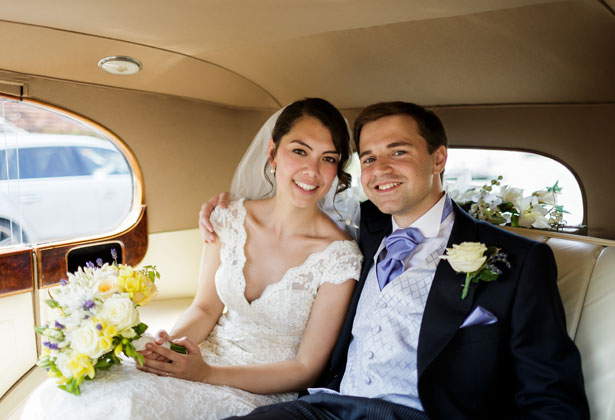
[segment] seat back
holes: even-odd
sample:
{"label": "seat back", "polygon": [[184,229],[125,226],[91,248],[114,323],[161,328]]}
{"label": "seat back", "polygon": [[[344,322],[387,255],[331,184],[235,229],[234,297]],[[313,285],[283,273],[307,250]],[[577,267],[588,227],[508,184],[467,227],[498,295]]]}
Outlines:
{"label": "seat back", "polygon": [[568,333],[578,347],[581,354],[585,385],[590,407],[591,419],[608,420],[615,418],[615,241],[605,240],[551,232],[510,228],[515,233],[548,244],[554,252],[558,270],[558,285],[566,314]]}

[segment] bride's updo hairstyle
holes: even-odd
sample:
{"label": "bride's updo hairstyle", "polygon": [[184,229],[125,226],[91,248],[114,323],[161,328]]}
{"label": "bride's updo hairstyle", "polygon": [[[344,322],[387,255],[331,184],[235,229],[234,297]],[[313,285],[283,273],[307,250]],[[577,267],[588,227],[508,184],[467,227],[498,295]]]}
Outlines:
{"label": "bride's updo hairstyle", "polygon": [[277,148],[281,141],[282,137],[290,131],[297,120],[305,116],[310,116],[315,118],[321,122],[330,132],[336,152],[340,154],[337,170],[338,185],[336,193],[346,190],[350,185],[351,179],[351,175],[344,171],[350,155],[350,139],[347,125],[345,119],[337,109],[332,104],[325,100],[320,98],[308,98],[294,102],[286,107],[279,116],[273,130],[272,136],[277,152]]}

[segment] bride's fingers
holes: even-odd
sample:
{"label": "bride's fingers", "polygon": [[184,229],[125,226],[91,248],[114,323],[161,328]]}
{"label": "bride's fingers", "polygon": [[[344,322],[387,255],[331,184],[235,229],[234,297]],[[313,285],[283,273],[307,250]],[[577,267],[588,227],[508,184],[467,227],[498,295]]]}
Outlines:
{"label": "bride's fingers", "polygon": [[146,372],[158,375],[159,376],[170,377],[174,377],[174,374],[171,372],[153,368],[148,366],[143,365],[145,366],[137,366],[137,369]]}
{"label": "bride's fingers", "polygon": [[180,337],[182,338],[171,340],[175,344],[181,345],[185,347],[187,351],[187,354],[199,353],[200,355],[200,351],[197,345],[192,342],[189,338],[185,337]]}
{"label": "bride's fingers", "polygon": [[170,336],[169,335],[166,331],[167,330],[160,330],[156,333],[155,338],[156,344],[160,345],[167,341],[169,341]]}
{"label": "bride's fingers", "polygon": [[230,200],[230,193],[228,192],[223,192],[218,195],[218,205],[222,208],[227,208],[228,204]]}
{"label": "bride's fingers", "polygon": [[170,362],[168,359],[156,353],[149,351],[147,353],[141,352],[142,356],[143,354],[144,359],[155,360],[161,361]]}
{"label": "bride's fingers", "polygon": [[216,239],[217,235],[216,235],[209,219],[209,216],[215,207],[215,204],[213,205],[208,202],[203,204],[199,213],[199,230],[201,234],[203,241],[207,243],[212,242]]}
{"label": "bride's fingers", "polygon": [[179,367],[177,366],[171,361],[167,359],[166,360],[144,359],[143,362],[143,366],[140,367],[141,369],[152,373],[161,374],[161,373],[167,376],[176,374]]}
{"label": "bride's fingers", "polygon": [[[148,344],[146,347],[147,349],[166,360],[173,362],[179,360],[180,354],[176,352],[161,346],[152,344]],[[152,358],[148,360],[153,360]]]}
{"label": "bride's fingers", "polygon": [[199,213],[199,228],[203,241],[208,243],[216,240],[217,236],[210,221],[210,217],[213,210],[218,206],[222,208],[227,208],[229,201],[230,193],[224,192],[210,198],[207,202],[203,204]]}

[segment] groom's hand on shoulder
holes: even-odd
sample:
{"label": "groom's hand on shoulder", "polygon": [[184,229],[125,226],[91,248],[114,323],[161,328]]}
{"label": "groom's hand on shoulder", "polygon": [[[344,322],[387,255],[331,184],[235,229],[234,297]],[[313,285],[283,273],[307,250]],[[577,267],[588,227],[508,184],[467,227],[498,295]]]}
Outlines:
{"label": "groom's hand on shoulder", "polygon": [[230,192],[223,192],[212,197],[205,203],[203,204],[199,213],[199,228],[202,238],[205,243],[209,243],[216,240],[217,236],[210,221],[210,216],[213,210],[218,206],[222,208],[226,208],[230,199]]}

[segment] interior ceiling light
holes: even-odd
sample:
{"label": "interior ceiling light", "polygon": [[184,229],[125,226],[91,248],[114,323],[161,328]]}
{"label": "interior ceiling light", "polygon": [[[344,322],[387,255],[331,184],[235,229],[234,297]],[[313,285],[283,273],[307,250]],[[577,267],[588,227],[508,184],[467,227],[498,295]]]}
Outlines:
{"label": "interior ceiling light", "polygon": [[136,59],[131,57],[123,56],[110,56],[102,58],[98,61],[98,66],[103,70],[109,73],[119,75],[130,75],[138,73],[142,69],[142,64]]}

